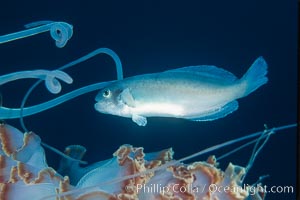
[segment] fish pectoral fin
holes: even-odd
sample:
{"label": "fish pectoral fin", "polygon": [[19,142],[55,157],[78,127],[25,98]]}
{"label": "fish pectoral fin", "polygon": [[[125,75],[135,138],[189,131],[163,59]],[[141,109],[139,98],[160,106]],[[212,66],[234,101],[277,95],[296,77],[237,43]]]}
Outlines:
{"label": "fish pectoral fin", "polygon": [[141,116],[139,115],[133,114],[132,117],[132,121],[136,123],[137,125],[142,126],[146,126],[147,122],[147,121],[146,117]]}
{"label": "fish pectoral fin", "polygon": [[220,108],[210,111],[205,113],[200,116],[197,116],[192,118],[188,118],[189,120],[196,121],[210,121],[225,117],[226,116],[231,113],[238,109],[238,102],[236,100],[229,103],[228,103]]}
{"label": "fish pectoral fin", "polygon": [[125,104],[130,107],[135,107],[135,101],[129,89],[130,88],[127,88],[125,89],[121,92],[119,97],[121,101]]}

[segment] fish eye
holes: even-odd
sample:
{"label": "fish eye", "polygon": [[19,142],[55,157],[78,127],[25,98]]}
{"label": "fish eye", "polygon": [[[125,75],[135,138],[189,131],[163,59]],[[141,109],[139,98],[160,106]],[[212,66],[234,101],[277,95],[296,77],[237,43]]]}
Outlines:
{"label": "fish eye", "polygon": [[103,97],[107,98],[111,96],[111,91],[109,89],[105,89],[103,93]]}

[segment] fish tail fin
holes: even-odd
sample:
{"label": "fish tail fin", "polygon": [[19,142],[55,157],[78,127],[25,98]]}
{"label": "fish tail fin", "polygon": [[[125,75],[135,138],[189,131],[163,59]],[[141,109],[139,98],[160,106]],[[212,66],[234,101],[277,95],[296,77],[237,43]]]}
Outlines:
{"label": "fish tail fin", "polygon": [[267,70],[267,64],[265,60],[262,56],[261,56],[257,58],[248,70],[244,75],[241,80],[241,84],[245,84],[245,91],[243,96],[246,96],[254,91],[260,87],[268,82],[268,78],[266,76],[268,71]]}

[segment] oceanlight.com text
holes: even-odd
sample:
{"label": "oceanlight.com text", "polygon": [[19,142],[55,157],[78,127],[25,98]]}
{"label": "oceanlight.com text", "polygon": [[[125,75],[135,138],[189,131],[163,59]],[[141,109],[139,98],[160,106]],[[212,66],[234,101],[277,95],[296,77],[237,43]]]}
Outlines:
{"label": "oceanlight.com text", "polygon": [[[200,185],[196,185],[190,184],[183,186],[179,184],[161,185],[163,184],[137,184],[136,188],[136,192],[139,193],[151,193],[155,194],[162,193],[160,194],[175,193],[187,193],[185,192],[197,194],[198,193],[208,193],[206,192],[215,193],[239,193],[245,191],[247,191],[249,195],[253,195],[259,193],[292,193],[295,191],[294,190],[293,186],[275,186],[259,185],[261,184],[255,185],[251,185],[245,184],[241,186],[225,186],[214,184],[206,185],[208,184]],[[124,188],[128,191],[129,188]],[[132,190],[132,187],[129,189]]]}

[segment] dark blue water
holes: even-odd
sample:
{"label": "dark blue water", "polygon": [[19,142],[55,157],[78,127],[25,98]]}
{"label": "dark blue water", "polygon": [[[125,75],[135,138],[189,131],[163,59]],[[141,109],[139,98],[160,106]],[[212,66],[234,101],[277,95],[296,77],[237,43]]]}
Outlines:
{"label": "dark blue water", "polygon": [[[288,1],[255,0],[251,1],[217,1],[198,3],[184,3],[180,1],[158,2],[110,2],[86,3],[79,1],[56,4],[52,1],[36,3],[28,2],[0,6],[1,35],[21,30],[24,24],[40,20],[65,21],[74,25],[74,35],[65,48],[58,49],[47,33],[30,38],[0,45],[0,74],[29,69],[55,69],[99,47],[107,47],[113,49],[121,58],[126,76],[162,71],[180,67],[203,64],[217,65],[241,77],[258,56],[264,56],[269,66],[269,82],[251,95],[239,100],[239,109],[225,118],[210,122],[193,122],[180,119],[162,118],[149,118],[147,127],[139,127],[129,119],[101,114],[94,110],[94,99],[97,92],[84,95],[48,111],[25,118],[26,127],[40,135],[43,141],[62,150],[66,146],[72,144],[81,144],[89,149],[85,158],[90,163],[112,157],[113,152],[122,144],[130,144],[144,147],[146,152],[156,151],[173,146],[176,159],[222,142],[264,129],[264,123],[270,127],[296,123],[297,117],[297,1]],[[256,182],[259,176],[268,174],[269,178],[265,179],[263,184],[269,186],[294,186],[294,193],[267,194],[267,199],[296,199],[296,129],[291,129],[272,136],[270,140],[257,158],[245,181],[250,184]],[[101,55],[66,71],[74,78],[74,85],[64,85],[63,92],[67,92],[92,83],[116,79],[114,64],[109,57]],[[34,81],[30,80],[23,80],[0,87],[3,97],[3,105],[9,107],[18,107],[26,91]],[[220,161],[224,170],[230,161],[235,164],[245,166],[250,158],[252,147],[248,147]],[[30,97],[27,105],[43,102],[57,96],[48,93],[42,84]],[[48,151],[48,164],[54,167],[58,165],[59,157]],[[211,153],[220,156],[231,149],[227,148]],[[19,120],[7,120],[7,122],[20,128]],[[208,155],[194,159],[205,160]]]}

